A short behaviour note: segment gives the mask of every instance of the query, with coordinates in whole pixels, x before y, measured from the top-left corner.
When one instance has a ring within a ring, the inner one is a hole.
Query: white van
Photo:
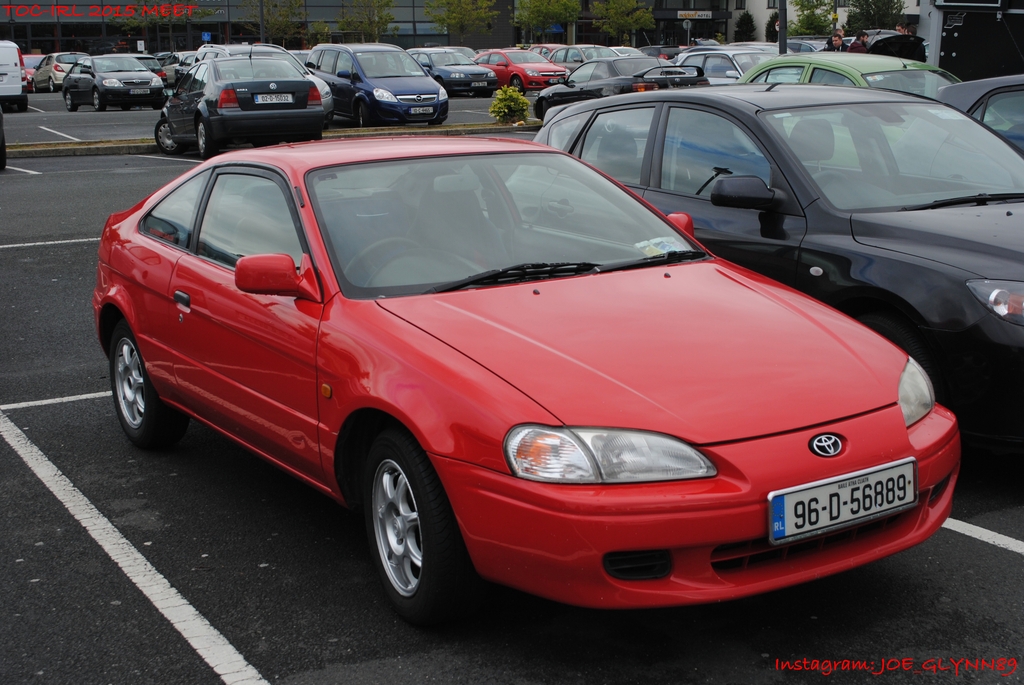
[[[25,92],[26,76],[22,54],[19,48],[14,42],[3,40],[0,44],[0,105],[7,111],[13,106],[20,112],[26,111],[28,106],[28,98]]]

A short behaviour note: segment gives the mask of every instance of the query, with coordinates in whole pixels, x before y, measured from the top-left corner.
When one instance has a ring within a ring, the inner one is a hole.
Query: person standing
[[[842,52],[849,51],[843,40],[842,34],[837,31],[831,35],[831,51]]]
[[[822,51],[836,51],[836,50],[830,37]],[[837,28],[833,33],[839,34],[841,38],[841,42],[845,35],[843,28]]]
[[[913,55],[909,58],[918,61],[923,62],[927,61],[927,55],[923,40],[919,40]],[[906,28],[906,34],[915,38],[917,37],[917,24],[909,24]]]
[[[855,35],[854,41],[849,46],[847,51],[851,53],[867,53],[868,34],[862,30]]]

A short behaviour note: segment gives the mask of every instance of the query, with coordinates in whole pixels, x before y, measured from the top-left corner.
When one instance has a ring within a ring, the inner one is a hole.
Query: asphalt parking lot
[[[877,682],[892,683],[1022,682],[1024,651],[1024,455],[998,456],[966,448],[950,524],[922,545],[869,566],[794,588],[729,603],[666,610],[607,612],[577,609],[495,587],[483,612],[460,623],[429,631],[409,627],[390,611],[372,566],[361,520],[203,426],[193,424],[176,449],[155,454],[138,451],[122,436],[109,395],[107,362],[96,341],[90,304],[99,232],[108,213],[129,207],[197,162],[195,157],[115,156],[109,157],[14,159],[0,177],[0,284],[8,294],[0,343],[0,609],[0,683],[509,683],[748,683]],[[129,128],[154,119],[152,111],[94,113]],[[4,124],[21,126],[33,119],[13,113]],[[52,129],[82,137],[59,121]]]

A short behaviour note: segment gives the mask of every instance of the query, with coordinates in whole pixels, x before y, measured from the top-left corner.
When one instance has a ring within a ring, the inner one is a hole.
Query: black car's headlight
[[[1012,281],[990,280],[970,280],[966,282],[973,295],[980,301],[992,312],[1004,320],[1017,325],[1024,325],[1024,283]]]
[[[566,483],[620,483],[677,480],[710,477],[717,473],[713,464],[697,450],[684,442],[666,435],[641,431],[595,428],[559,428],[536,425],[523,425],[512,428],[505,440],[505,456],[514,474],[529,480]]]

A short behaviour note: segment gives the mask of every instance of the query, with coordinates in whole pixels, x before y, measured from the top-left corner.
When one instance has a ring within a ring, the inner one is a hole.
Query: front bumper
[[[538,90],[550,87],[550,86],[564,83],[566,79],[566,75],[550,75],[532,76],[526,75],[522,76],[524,83],[524,87],[529,90]]]
[[[701,449],[718,467],[718,476],[701,480],[609,486],[567,486],[531,482],[451,459],[432,456],[454,510],[475,567],[484,578],[557,601],[594,608],[661,607],[728,600],[790,586],[860,566],[916,545],[931,536],[949,515],[960,459],[960,440],[955,417],[941,406],[905,433],[904,440],[893,440],[893,420],[903,427],[899,407],[891,407],[826,427]],[[879,465],[881,453],[889,462],[913,455],[918,461],[919,500],[914,508],[889,517],[783,546],[768,546],[768,492]],[[645,580],[626,580],[612,576],[605,566],[610,554],[660,552],[670,561],[664,576]],[[848,437],[850,449],[830,460],[816,457],[807,449],[809,438],[827,429]]]
[[[448,117],[449,101],[445,100],[418,104],[409,104],[401,102],[396,103],[376,100],[371,100],[370,105],[371,114],[375,120],[388,123],[419,123],[444,120]],[[421,108],[430,107],[433,111],[429,113],[412,113],[413,108]]]
[[[100,94],[106,104],[119,104],[150,105],[164,102],[163,86],[148,86],[146,87],[125,87],[121,88],[113,87],[106,87],[99,89]]]
[[[474,92],[488,90],[496,90],[498,87],[498,82],[496,77],[476,77],[474,78],[469,77],[461,79],[444,78],[444,87],[450,93],[457,93]],[[475,84],[484,84],[482,85],[473,85]]]

